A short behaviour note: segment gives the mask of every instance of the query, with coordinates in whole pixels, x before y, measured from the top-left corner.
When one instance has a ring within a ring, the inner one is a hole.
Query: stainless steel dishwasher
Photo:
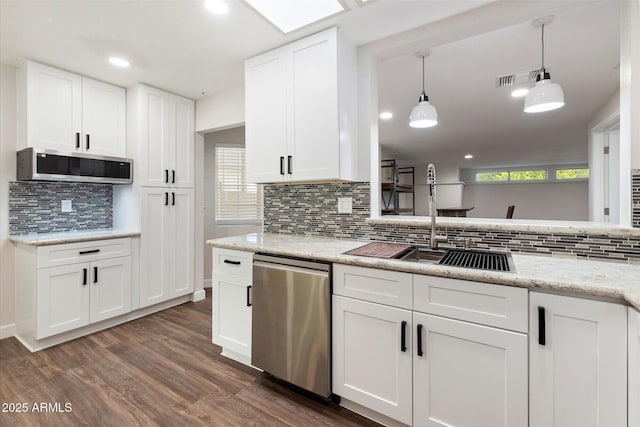
[[[254,258],[253,271],[252,308],[252,364],[270,374],[324,397],[329,397],[331,393],[330,380],[331,373],[330,332],[330,264],[311,261],[256,254]]]

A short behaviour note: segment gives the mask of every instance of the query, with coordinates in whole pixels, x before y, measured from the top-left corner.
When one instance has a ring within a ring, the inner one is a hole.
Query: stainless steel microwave
[[[86,182],[120,184],[131,184],[133,179],[133,159],[75,153],[71,154],[61,153],[56,151],[33,148],[27,148],[17,152],[17,180],[22,181],[26,180],[49,181]]]

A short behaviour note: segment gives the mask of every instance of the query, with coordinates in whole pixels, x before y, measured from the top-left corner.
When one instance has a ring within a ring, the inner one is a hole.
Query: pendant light
[[[422,92],[419,98],[418,104],[411,110],[409,126],[415,128],[425,128],[437,125],[437,112],[434,106],[429,103],[429,99],[425,92],[425,78],[424,73],[425,67],[424,63],[425,57],[429,55],[429,51],[417,53],[417,56],[422,58]]]
[[[544,61],[544,27],[552,22],[554,16],[549,16],[532,21],[532,25],[537,28],[541,26],[542,42],[542,65],[537,76],[535,86],[525,95],[524,112],[529,113],[534,113],[550,111],[560,108],[564,106],[564,96],[563,91],[560,85],[551,81],[550,73],[546,72]]]

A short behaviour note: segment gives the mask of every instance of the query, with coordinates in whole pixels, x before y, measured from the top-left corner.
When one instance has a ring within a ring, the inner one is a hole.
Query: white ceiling
[[[204,1],[155,1],[64,1],[0,0],[0,61],[17,66],[28,58],[122,86],[143,82],[195,99],[243,84],[243,63],[244,59],[337,24],[357,46],[423,25],[485,4],[490,0],[373,0],[364,4],[357,0],[343,0],[349,11],[291,33],[286,36],[239,0],[228,0],[229,14],[222,16],[210,14],[204,7]],[[110,54],[125,57],[133,64],[127,69],[117,69],[107,63]]]
[[[379,111],[390,110],[395,115],[391,121],[379,121],[379,133],[384,155],[407,163],[446,162],[458,163],[462,167],[487,167],[499,165],[520,165],[587,162],[587,123],[619,87],[619,54],[620,16],[619,1],[610,1],[566,10],[556,15],[554,21],[545,28],[545,63],[551,70],[552,79],[563,87],[566,105],[562,109],[546,113],[528,114],[522,112],[524,100],[511,98],[509,88],[495,88],[495,77],[540,68],[540,29],[534,28],[530,21],[432,48],[430,56],[426,60],[426,93],[437,109],[439,125],[426,129],[413,129],[408,126],[408,117],[421,91],[421,60],[413,54],[388,59],[379,64]],[[473,160],[464,160],[463,156],[469,152],[475,156]]]

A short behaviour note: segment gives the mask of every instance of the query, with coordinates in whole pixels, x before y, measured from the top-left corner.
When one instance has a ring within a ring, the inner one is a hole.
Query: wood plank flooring
[[[334,404],[322,401],[243,365],[220,356],[221,348],[211,343],[211,295],[208,289],[207,299],[196,303],[189,303],[32,354],[13,337],[0,341],[0,426],[229,426],[376,426],[379,425]],[[10,404],[25,404],[29,411],[18,413]],[[41,412],[34,411],[34,404],[38,409],[42,403],[51,405]],[[70,404],[70,411],[65,412],[65,404]]]

